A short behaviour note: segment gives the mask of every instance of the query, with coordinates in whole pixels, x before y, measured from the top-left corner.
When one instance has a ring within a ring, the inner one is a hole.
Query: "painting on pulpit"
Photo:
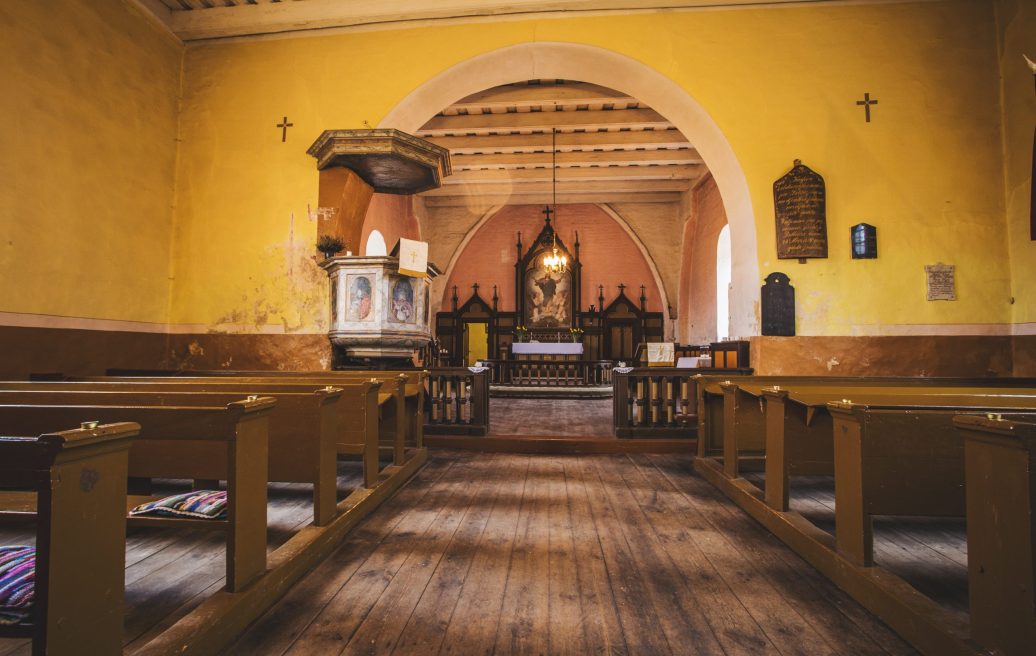
[[[533,328],[571,327],[572,323],[571,309],[572,279],[571,270],[559,273],[550,271],[542,264],[542,258],[536,258],[526,272],[524,294],[525,292],[526,325]]]
[[[347,285],[349,294],[345,317],[347,321],[373,321],[374,317],[372,312],[373,304],[371,277],[364,275],[349,274],[347,278]]]
[[[391,284],[390,311],[387,318],[390,323],[399,323],[414,324],[417,320],[414,289],[412,279],[405,277],[389,276]]]

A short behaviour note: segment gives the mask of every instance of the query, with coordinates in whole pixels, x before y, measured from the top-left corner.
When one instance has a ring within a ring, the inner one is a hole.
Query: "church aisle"
[[[556,399],[490,398],[490,436],[547,436],[551,437],[613,439],[612,412],[612,399]]]
[[[690,455],[542,456],[434,451],[427,467],[375,514],[357,526],[348,540],[243,635],[228,654],[313,655],[348,653],[391,654],[589,654],[909,654],[912,649],[692,472]]]

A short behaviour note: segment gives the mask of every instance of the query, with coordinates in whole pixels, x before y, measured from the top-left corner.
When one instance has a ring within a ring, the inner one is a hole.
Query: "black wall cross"
[[[289,123],[287,118],[285,115],[282,122],[275,126],[282,129],[282,142],[286,142],[286,136],[287,128],[293,127],[293,123]]]
[[[870,106],[878,104],[878,100],[870,98],[869,93],[865,93],[863,100],[856,101],[856,105],[864,107],[865,111],[865,119],[867,123],[871,122],[871,113]]]

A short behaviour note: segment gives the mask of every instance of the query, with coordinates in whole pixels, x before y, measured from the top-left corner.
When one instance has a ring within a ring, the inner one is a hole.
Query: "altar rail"
[[[474,373],[465,367],[429,368],[424,433],[430,434],[466,435],[485,436],[489,429],[489,371]]]
[[[612,374],[613,362],[606,360],[568,360],[560,358],[555,359],[551,358],[533,359],[502,359],[486,360],[485,364],[491,371],[493,384],[524,386],[553,386],[564,387],[587,386],[608,386],[612,384]]]
[[[613,427],[615,436],[622,438],[657,437],[681,437],[692,438],[697,435],[698,411],[698,393],[696,376],[702,374],[702,370],[670,367],[638,367],[627,373],[613,373]],[[707,369],[709,374],[727,374],[734,375],[751,373],[751,369]]]

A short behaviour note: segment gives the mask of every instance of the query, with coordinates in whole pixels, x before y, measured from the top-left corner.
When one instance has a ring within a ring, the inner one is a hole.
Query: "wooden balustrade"
[[[696,370],[653,367],[643,367],[624,374],[616,373],[613,378],[613,402],[614,432],[617,437],[692,437],[696,434],[697,414],[697,385],[694,377]]]
[[[464,367],[429,368],[425,426],[423,431],[427,434],[471,435],[482,436],[488,434],[489,422],[489,393],[490,371],[475,373]]]
[[[612,362],[607,360],[578,360],[558,358],[530,359],[500,359],[486,360],[485,365],[491,369],[491,382],[495,384],[521,386],[545,386],[564,387],[587,386],[608,386],[612,384]]]

